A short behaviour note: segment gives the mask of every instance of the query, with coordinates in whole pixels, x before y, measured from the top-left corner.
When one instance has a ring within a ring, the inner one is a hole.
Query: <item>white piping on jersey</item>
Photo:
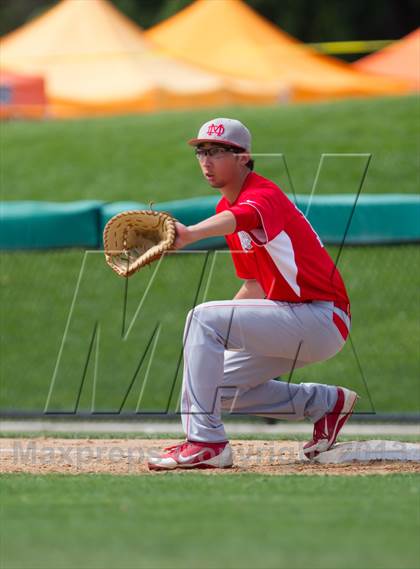
[[[247,200],[243,202],[241,202],[237,205],[249,205],[255,209],[260,217],[264,232],[265,236],[265,243],[260,244],[256,243],[253,239],[255,245],[261,247],[265,246],[266,243],[268,243],[268,236],[267,232],[265,228],[264,221],[263,217],[258,208],[254,204],[256,203],[251,200]],[[252,233],[261,241],[263,240],[259,239],[258,234],[261,234],[261,230],[257,229],[255,230],[251,230],[246,233],[249,233],[252,239]]]
[[[251,237],[253,236],[262,241],[259,236],[263,231],[260,229],[254,229],[247,232],[256,246],[265,248],[272,259],[278,270],[295,294],[300,297],[300,287],[297,283],[297,277],[298,269],[296,264],[292,241],[286,232],[282,231],[269,242],[268,236],[261,213],[252,200],[248,200],[239,203],[242,205],[249,205],[256,210],[261,219],[261,223],[263,227],[265,235],[265,243],[259,244]]]
[[[259,244],[251,237],[253,236],[262,241],[259,237],[263,231],[260,229],[251,230],[247,232],[256,246],[265,247],[280,273],[298,297],[300,294],[300,287],[297,283],[297,277],[298,269],[295,260],[293,245],[289,236],[283,229],[279,234],[269,242],[267,232],[265,228],[263,217],[255,203],[249,200],[240,203],[240,205],[250,205],[254,207],[261,219],[263,229],[265,236],[265,243]]]
[[[300,287],[297,283],[297,277],[298,269],[295,261],[295,257],[292,242],[288,234],[283,229],[277,236],[264,246],[281,274],[297,296],[300,296]]]

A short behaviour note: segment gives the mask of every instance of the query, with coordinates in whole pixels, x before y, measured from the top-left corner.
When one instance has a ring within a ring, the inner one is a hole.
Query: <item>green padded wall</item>
[[[96,248],[100,246],[99,235],[101,201],[81,201],[64,203],[28,201],[0,202],[0,248],[8,250],[25,249],[36,249],[70,247],[77,247]]]
[[[346,244],[377,244],[415,242],[420,241],[420,196],[403,194],[361,195],[354,210],[355,194],[340,195],[296,196],[297,206],[307,217],[325,244],[340,244],[351,217],[345,241]],[[100,201],[56,202],[13,201],[0,203],[0,249],[6,250],[72,247],[103,248],[102,233],[107,221],[115,214],[132,209],[148,209],[149,205],[139,202],[121,202],[105,203]],[[185,225],[192,225],[214,214],[219,195],[215,195],[153,204],[153,209],[170,213]],[[187,249],[209,249],[226,247],[223,236],[199,241]]]

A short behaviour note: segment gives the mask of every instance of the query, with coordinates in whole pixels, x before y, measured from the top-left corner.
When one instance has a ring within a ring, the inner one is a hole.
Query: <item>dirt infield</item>
[[[58,473],[75,475],[85,473],[108,474],[121,475],[134,474],[163,475],[149,472],[146,462],[148,454],[175,443],[174,439],[78,439],[39,437],[37,438],[1,438],[0,461],[2,473],[24,473],[41,474]],[[301,456],[302,442],[287,441],[239,440],[231,442],[233,448],[235,463],[234,468],[223,470],[199,470],[204,475],[231,475],[251,472],[272,475],[299,474],[332,475],[358,475],[404,473],[420,473],[420,462],[374,461],[359,463],[333,464],[323,464],[313,463]],[[185,470],[177,470],[176,474],[190,472]]]

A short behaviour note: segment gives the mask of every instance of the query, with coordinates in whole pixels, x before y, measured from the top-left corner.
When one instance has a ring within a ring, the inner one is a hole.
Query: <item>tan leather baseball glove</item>
[[[160,258],[165,251],[172,249],[176,236],[175,219],[169,213],[149,210],[136,210],[132,211],[126,211],[116,215],[107,222],[103,232],[104,250],[106,261],[117,274],[124,277],[130,276],[146,265]]]

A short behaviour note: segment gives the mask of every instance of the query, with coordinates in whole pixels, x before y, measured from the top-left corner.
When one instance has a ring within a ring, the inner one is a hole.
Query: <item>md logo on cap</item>
[[[225,133],[225,129],[223,124],[216,125],[213,123],[211,124],[210,124],[207,130],[207,135],[211,136],[212,135],[221,136]]]
[[[217,142],[234,146],[244,149],[249,152],[251,148],[251,135],[248,129],[239,120],[219,117],[209,120],[200,127],[197,137],[189,140],[187,144],[194,145],[208,141],[213,142]]]

